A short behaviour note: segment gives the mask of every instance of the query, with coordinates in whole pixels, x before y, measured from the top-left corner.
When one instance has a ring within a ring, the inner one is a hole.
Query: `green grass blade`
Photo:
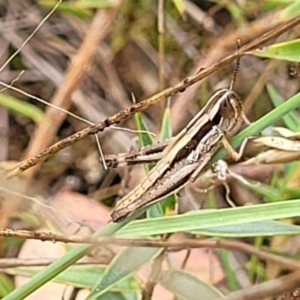
[[[178,11],[179,12],[181,16],[183,16],[185,9],[185,5],[183,0],[173,0],[175,6]]]
[[[161,140],[163,140],[168,139],[172,137],[171,122],[171,113],[169,105],[168,104],[164,112],[161,131],[160,136]],[[163,213],[168,214],[169,211],[173,212],[174,211],[174,207],[176,203],[176,195],[172,195],[168,196],[161,202],[161,206]]]
[[[254,55],[260,57],[276,59],[281,60],[285,60],[295,62],[299,62],[300,60],[300,55],[299,51],[300,47],[300,39],[290,41],[271,45],[272,46],[265,47],[262,49],[258,49],[251,52]]]
[[[219,226],[190,231],[194,234],[209,236],[228,237],[232,238],[249,237],[265,236],[288,235],[294,235],[300,233],[300,226],[293,225],[282,222],[274,221],[262,221],[258,222],[254,222],[239,224],[240,226],[232,225]]]
[[[142,147],[153,144],[153,140],[151,135],[149,134],[149,130],[147,126],[143,120],[140,113],[136,113],[134,117],[138,130],[143,132],[139,132],[139,138],[140,144]],[[156,203],[156,204],[150,207],[147,211],[147,216],[150,217],[158,217],[163,215],[163,210],[161,204],[162,203]],[[145,164],[145,168],[146,172],[148,172],[152,169],[154,165],[152,164]]]
[[[283,200],[282,198],[281,191],[278,189],[272,186],[265,184],[261,183],[258,185],[247,186],[248,189],[257,193],[261,195],[262,196],[264,196],[265,202],[268,202],[268,200],[272,202],[276,201]]]
[[[138,300],[139,298],[139,293],[137,292],[121,292],[123,293],[117,292],[108,292],[104,294],[96,299],[97,300]]]
[[[155,235],[175,232],[190,231],[217,226],[224,226],[242,224],[246,223],[262,221],[296,217],[300,215],[300,199],[295,200],[275,202],[271,203],[240,207],[228,208],[216,210],[209,210],[197,211],[181,215],[151,219],[146,219],[133,222],[121,230],[117,234],[118,237],[133,237]]]
[[[25,101],[20,100],[14,97],[6,95],[2,93],[0,93],[0,105],[7,108],[9,110],[27,117],[34,121],[36,123],[38,123],[42,118],[44,114],[43,111],[36,106]]]
[[[180,299],[192,300],[222,298],[223,296],[217,289],[210,285],[200,280],[196,277],[186,272],[179,270],[172,270],[174,271],[164,272],[160,278],[159,282],[163,287],[171,292]],[[201,297],[198,296],[201,295]]]
[[[110,264],[106,269],[105,272],[99,281],[95,286],[87,298],[87,300],[95,299],[102,295],[110,289],[117,283],[122,281],[135,272],[143,265],[160,253],[163,250],[160,248],[138,247],[128,247],[116,256]]]
[[[10,293],[14,289],[14,285],[11,279],[6,274],[0,273],[0,296],[1,298]]]
[[[99,278],[99,276],[103,275],[105,268],[104,266],[91,267],[89,266],[75,266],[63,272],[54,278],[53,281],[54,282],[71,285],[80,288],[92,288]],[[31,277],[37,274],[41,270],[34,269],[30,267],[26,268],[22,267],[20,268],[11,268],[11,273],[15,275],[20,275],[28,277]]]
[[[152,136],[148,133],[149,131],[148,127],[147,126],[143,120],[140,113],[136,113],[134,116],[135,121],[137,126],[137,129],[142,132],[139,132],[139,139],[141,147],[148,146],[146,145],[151,145],[153,142]]]
[[[292,3],[281,12],[281,16],[284,19],[288,19],[293,17],[299,14],[300,12],[300,2],[299,0],[293,1],[285,1],[286,3],[290,3],[288,2]]]
[[[171,117],[171,113],[170,108],[171,107],[167,106],[164,112],[162,123],[162,125],[160,135],[160,139],[163,140],[167,139],[172,137]]]
[[[299,116],[297,116],[296,112],[291,111],[282,118],[285,124],[290,130],[295,132],[296,131],[299,129]],[[267,85],[267,90],[270,97],[274,106],[276,107],[284,103],[285,102],[276,89],[270,84]]]
[[[220,249],[219,251],[221,264],[224,271],[226,280],[230,291],[234,291],[238,290],[238,283],[237,279],[236,274],[233,269],[230,263],[229,253],[228,251],[224,249]]]

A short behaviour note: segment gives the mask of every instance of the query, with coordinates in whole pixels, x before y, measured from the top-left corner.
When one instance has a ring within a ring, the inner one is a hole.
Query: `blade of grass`
[[[196,211],[191,213],[180,215],[150,219],[139,220],[131,223],[117,233],[117,237],[137,237],[177,232],[197,230],[214,226],[223,226],[270,220],[296,217],[300,215],[300,199],[288,201],[289,200],[264,204],[240,207],[226,208],[225,209]]]
[[[165,288],[171,292],[180,299],[192,300],[222,298],[223,296],[217,289],[210,285],[200,280],[196,277],[186,272],[179,270],[172,270],[174,271],[164,272],[160,278],[159,283]],[[200,294],[202,296],[199,298]]]
[[[143,265],[160,253],[163,250],[160,248],[138,247],[128,247],[122,251],[119,255],[117,255],[106,269],[102,277],[94,287],[90,294],[88,295],[87,300],[97,299],[98,297],[102,295],[118,283],[122,281],[135,272]]]
[[[235,273],[231,265],[229,255],[229,251],[228,251],[224,249],[220,249],[219,252],[220,256],[220,260],[224,271],[226,280],[230,291],[234,291],[238,290],[238,281]]]
[[[196,230],[191,231],[192,234],[209,236],[228,237],[234,238],[247,237],[267,236],[299,234],[300,232],[300,226],[293,225],[282,222],[272,221],[263,221],[259,222],[254,222],[239,224],[239,226],[233,225],[218,226]]]
[[[14,97],[6,95],[2,93],[0,93],[0,105],[7,108],[9,110],[25,116],[37,123],[41,120],[44,114],[43,111],[36,106],[25,101],[20,100]]]
[[[257,49],[251,52],[254,55],[260,57],[284,60],[295,62],[299,62],[300,60],[299,47],[300,49],[300,39],[290,41],[271,45],[272,46],[265,47],[261,49]]]
[[[291,4],[283,10],[280,17],[284,18],[282,19],[287,19],[295,16],[299,14],[300,12],[300,1],[284,1],[287,2],[291,2]]]
[[[151,136],[148,132],[149,132],[149,130],[147,126],[143,120],[140,113],[136,113],[134,117],[138,130],[143,132],[139,132],[139,140],[142,147],[153,144],[153,140]],[[156,203],[156,204],[150,207],[147,211],[147,217],[158,217],[163,215],[163,211],[161,205],[161,203]],[[152,169],[154,165],[152,164],[145,164],[145,169],[147,173]]]
[[[295,112],[291,111],[282,118],[285,124],[290,130],[295,132],[296,131],[299,129],[299,117]],[[272,101],[274,106],[276,107],[284,103],[285,102],[273,85],[269,84],[267,86],[267,90],[270,97]]]
[[[164,112],[161,130],[160,135],[161,140],[168,139],[172,137],[171,122],[171,112],[169,102],[168,103]],[[168,214],[168,212],[174,212],[174,208],[177,200],[175,195],[174,194],[166,197],[161,203],[161,207],[164,214]]]

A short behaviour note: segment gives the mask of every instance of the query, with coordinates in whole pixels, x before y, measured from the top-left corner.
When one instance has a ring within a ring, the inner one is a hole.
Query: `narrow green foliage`
[[[191,230],[191,233],[199,235],[212,236],[216,237],[237,238],[253,237],[262,236],[290,235],[294,235],[299,233],[300,227],[295,225],[288,224],[283,222],[271,221],[261,221],[257,222],[244,223],[238,225],[240,226],[230,225],[218,226],[207,228],[201,229]]]
[[[140,113],[136,113],[134,117],[138,130],[143,132],[139,132],[139,139],[141,147],[142,147],[153,144],[153,140],[151,135],[149,134],[149,130],[147,126],[143,120]],[[150,217],[158,217],[163,215],[163,211],[161,205],[161,203],[156,203],[156,204],[150,207],[147,211],[147,216]],[[145,164],[145,169],[147,173],[154,167],[154,164]]]
[[[219,254],[220,254],[221,262],[223,269],[225,273],[226,280],[228,284],[230,291],[234,291],[238,290],[238,282],[234,271],[231,266],[230,260],[229,253],[228,251],[224,249],[220,249]]]
[[[288,19],[293,17],[299,14],[300,12],[300,1],[298,0],[293,0],[295,1],[289,0],[283,0],[282,2],[290,4],[289,6],[284,9],[281,13],[281,18],[284,19]],[[270,1],[269,1],[267,2],[272,2]]]
[[[163,217],[152,219],[143,219],[132,223],[118,231],[117,236],[122,237],[132,237],[145,236],[185,231],[191,231],[216,226],[223,226],[270,220],[297,217],[300,213],[300,199],[288,201],[290,200],[274,202],[272,203],[222,209],[198,211],[186,214],[167,217]]]
[[[160,135],[161,140],[168,139],[172,137],[171,122],[171,114],[170,107],[168,104],[164,112],[164,113]],[[176,195],[169,195],[161,202],[161,206],[164,213],[168,213],[168,211],[170,211],[174,210],[174,207],[176,203],[177,199],[176,200]]]
[[[86,19],[86,18],[90,18],[93,14],[94,13],[90,10],[92,9],[109,8],[115,7],[115,2],[111,0],[78,0],[74,1],[64,1],[58,6],[57,11],[65,13],[67,13],[76,17]],[[38,3],[46,7],[51,8],[58,2],[54,0],[39,0]]]
[[[87,300],[95,299],[102,295],[111,288],[118,283],[122,281],[138,270],[143,265],[160,253],[162,249],[158,248],[136,247],[128,247],[122,251],[117,255],[106,269],[103,275],[97,283],[87,298]]]
[[[2,106],[6,108],[10,111],[14,112],[29,118],[35,122],[36,123],[38,123],[42,118],[44,114],[42,110],[37,107],[37,106],[18,99],[14,97],[1,93],[0,94],[0,106]]]
[[[200,280],[196,277],[184,271],[178,270],[171,270],[173,271],[166,272],[161,275],[159,282],[163,287],[171,292],[179,298],[177,299],[194,300],[198,300],[200,294],[202,299],[219,299],[224,297],[217,289],[210,285]]]
[[[292,111],[282,117],[282,119],[285,124],[290,130],[295,132],[295,131],[299,130],[299,116],[296,112]],[[269,84],[268,86],[267,84],[267,90],[272,101],[274,106],[277,107],[285,102],[273,85]]]
[[[184,1],[182,0],[173,0],[174,4],[176,8],[180,14],[182,16],[183,16],[185,9]]]
[[[5,296],[11,292],[13,291],[14,287],[12,280],[5,274],[4,273],[0,273],[0,296],[1,298]]]
[[[295,39],[297,40],[294,40],[277,44],[273,44],[273,45],[252,51],[252,54],[259,57],[270,58],[295,62],[299,62],[300,60],[300,56],[299,52],[300,46],[300,39]]]

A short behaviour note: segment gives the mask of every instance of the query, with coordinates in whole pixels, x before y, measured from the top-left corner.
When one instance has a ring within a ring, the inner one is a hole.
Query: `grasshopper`
[[[117,222],[122,220],[135,211],[142,207],[147,206],[156,202],[168,195],[176,192],[183,188],[190,181],[194,181],[207,166],[212,156],[216,151],[218,147],[222,144],[233,159],[238,160],[241,156],[247,141],[246,139],[241,146],[240,151],[236,152],[229,143],[226,136],[238,128],[243,120],[247,123],[249,123],[243,113],[242,106],[238,96],[233,90],[233,87],[238,68],[238,61],[230,87],[221,89],[215,92],[204,107],[196,114],[186,127],[168,142],[163,142],[159,144],[157,148],[146,147],[139,152],[139,157],[150,155],[149,160],[152,161],[158,160],[157,164],[148,174],[141,183],[124,197],[117,202],[116,206],[111,215],[113,221]],[[112,156],[106,156],[108,165],[114,166],[123,165],[135,161],[135,153],[127,155],[122,154],[118,160]]]

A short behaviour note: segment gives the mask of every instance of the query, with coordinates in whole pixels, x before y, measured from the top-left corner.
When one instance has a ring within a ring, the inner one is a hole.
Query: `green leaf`
[[[275,202],[266,204],[255,205],[222,209],[214,210],[208,210],[198,211],[181,215],[140,220],[131,223],[117,233],[117,237],[134,237],[145,236],[177,232],[198,230],[211,227],[212,226],[224,226],[241,224],[253,222],[296,217],[300,215],[300,199],[295,200]]]
[[[112,0],[79,0],[75,1],[63,2],[58,6],[57,11],[70,14],[80,18],[87,18],[92,16],[93,14],[91,10],[89,9],[93,9],[108,8],[115,7],[116,3]],[[58,1],[52,0],[39,0],[39,4],[46,6],[44,7],[52,8],[57,2]]]
[[[161,131],[160,136],[161,140],[169,139],[172,137],[171,122],[171,114],[170,107],[168,104],[164,112]],[[167,213],[168,215],[168,211],[174,211],[174,207],[177,201],[177,198],[175,194],[167,196],[161,203],[162,214]]]
[[[6,274],[0,273],[0,296],[1,298],[5,296],[10,293],[14,289],[14,285],[12,281]]]
[[[256,185],[247,186],[247,188],[263,196],[270,201],[274,202],[275,201],[282,200],[282,196],[279,189],[278,191],[278,189],[266,184],[260,183],[260,184],[256,186]],[[264,201],[267,202],[267,200]]]
[[[137,292],[108,292],[97,298],[97,300],[138,300],[139,298],[139,293]]]
[[[75,2],[69,3],[74,5],[75,3],[76,7],[83,9],[84,8],[108,8],[115,7],[117,2],[113,0],[78,0],[74,3]]]
[[[167,106],[164,112],[162,123],[162,125],[160,135],[160,139],[163,140],[168,139],[172,137],[171,119],[171,114],[170,107]]]
[[[147,132],[149,132],[149,130],[147,126],[143,120],[140,113],[136,113],[134,116],[137,127],[138,130],[142,132],[139,132],[139,138],[141,147],[142,147],[153,144],[153,140],[151,135]]]
[[[85,9],[78,7],[75,6],[75,3],[62,2],[59,6],[58,5],[57,11],[63,13],[67,13],[76,17],[81,18],[83,19],[92,17],[92,12],[87,9]],[[48,8],[53,8],[57,1],[53,0],[38,0],[39,4],[44,6]]]
[[[292,111],[290,112],[284,116],[283,115],[283,120],[285,124],[290,130],[295,132],[296,131],[299,129],[299,116],[294,112]],[[267,85],[267,90],[270,97],[272,101],[274,106],[276,107],[284,103],[285,102],[276,89],[270,84]]]
[[[238,283],[237,278],[235,272],[232,267],[232,264],[231,264],[228,251],[224,249],[220,249],[219,251],[220,255],[220,259],[222,267],[222,268],[224,271],[225,277],[230,291],[234,291],[238,290]]]
[[[165,288],[181,299],[192,300],[207,299],[211,299],[223,297],[223,296],[217,289],[210,285],[200,280],[196,277],[186,272],[179,270],[172,270],[174,271],[165,272],[160,276],[159,283]]]
[[[34,105],[18,99],[11,96],[5,95],[7,94],[0,93],[0,105],[7,108],[7,109],[11,111],[25,116],[37,123],[41,120],[44,114],[43,111]]]
[[[104,266],[91,267],[89,266],[76,266],[64,271],[54,278],[53,281],[59,283],[71,285],[75,287],[82,288],[92,288],[100,277],[102,276],[105,270]],[[13,274],[31,277],[35,275],[41,270],[38,269],[26,268],[11,268],[11,273]]]
[[[298,62],[300,61],[300,55],[299,51],[300,43],[300,39],[296,39],[291,41],[272,45],[261,49],[257,49],[251,52],[254,55],[260,57],[268,58]]]
[[[233,225],[218,226],[196,230],[192,230],[191,233],[198,235],[212,236],[225,237],[248,237],[267,236],[286,235],[295,234],[299,234],[300,230],[300,226],[293,225],[281,222],[275,221],[262,221],[258,222],[254,222],[239,224],[239,226]]]
[[[53,279],[53,282],[70,285],[79,288],[86,288],[91,289],[99,279],[99,277],[102,277],[105,270],[105,266],[88,267],[90,266],[75,266],[61,273]],[[138,299],[137,283],[134,278],[127,278],[127,280],[124,280],[120,283],[114,286],[111,292],[105,293],[97,299],[101,300],[110,299],[113,295],[114,299]],[[38,273],[40,270],[29,268],[10,268],[10,273],[24,276],[31,277]],[[114,289],[116,290],[114,293]]]
[[[281,17],[284,19],[288,19],[294,17],[300,13],[300,2],[299,0],[296,0],[292,1],[286,1],[287,3],[290,2],[292,3],[285,9],[281,12]]]
[[[149,134],[149,130],[147,126],[143,120],[140,113],[136,113],[134,116],[135,120],[138,130],[143,132],[139,132],[139,140],[142,147],[153,144],[153,140],[151,135]],[[150,207],[147,211],[147,217],[158,217],[163,215],[163,210],[161,206],[161,203],[156,203],[155,205]],[[152,164],[145,164],[145,168],[146,172],[148,172],[152,169],[154,165]]]
[[[180,14],[182,16],[183,16],[185,9],[184,1],[182,0],[173,0],[174,4],[176,8]]]
[[[110,265],[106,268],[105,272],[93,289],[89,295],[87,299],[89,300],[94,299],[98,297],[103,294],[110,289],[117,283],[125,279],[132,274],[140,269],[140,267],[152,259],[162,251],[162,248],[136,247],[130,247],[125,249],[114,258]]]

